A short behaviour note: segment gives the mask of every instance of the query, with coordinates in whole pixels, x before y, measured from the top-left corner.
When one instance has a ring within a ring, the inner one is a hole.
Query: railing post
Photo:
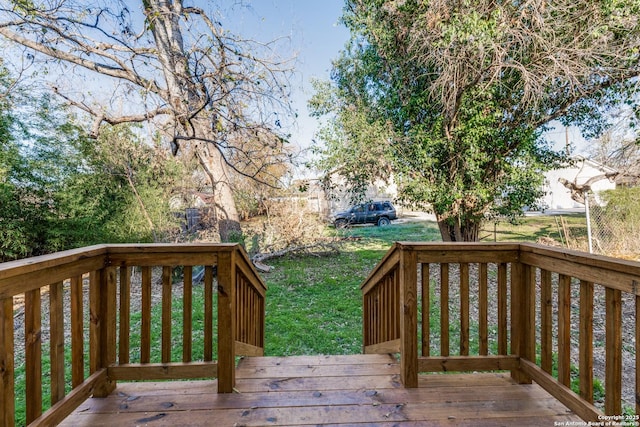
[[[400,256],[400,331],[401,335],[400,344],[400,351],[401,379],[405,388],[414,388],[418,387],[418,362],[417,339],[417,254],[415,250],[407,249],[401,247]]]
[[[535,293],[535,289],[532,278],[532,267],[518,262],[512,263],[511,286],[511,354],[516,355],[525,360],[535,361],[534,353],[535,345]],[[526,384],[531,383],[531,379],[520,370],[515,370],[511,372],[512,379],[521,384]]]
[[[107,267],[100,272],[99,279],[100,288],[98,293],[99,297],[97,325],[98,326],[97,365],[98,369],[106,369],[116,361],[116,307],[117,303],[116,296],[116,267]],[[108,378],[107,380],[97,386],[93,393],[94,397],[107,397],[116,387],[116,382]]]
[[[13,306],[13,297],[0,299],[0,405],[0,425],[5,426],[14,426],[15,410],[14,370],[14,329]]]
[[[235,385],[235,333],[236,329],[235,310],[235,290],[236,286],[235,282],[236,278],[235,263],[235,248],[231,251],[220,251],[218,254],[218,307],[218,393],[232,393]]]

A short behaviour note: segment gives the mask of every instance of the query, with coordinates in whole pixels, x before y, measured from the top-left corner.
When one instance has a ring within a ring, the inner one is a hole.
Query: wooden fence
[[[363,284],[364,348],[365,353],[400,352],[402,380],[406,387],[417,387],[419,372],[507,370],[520,383],[535,381],[586,421],[600,422],[604,415],[622,415],[623,352],[634,361],[623,368],[625,372],[635,372],[633,396],[640,396],[639,360],[636,356],[640,347],[640,263],[528,244],[488,244],[396,243]],[[594,353],[596,348],[604,353],[604,414],[594,403]],[[623,322],[622,311],[623,299],[634,306]],[[623,342],[623,331],[630,329],[631,339]],[[636,402],[635,412],[640,415],[640,408]],[[593,345],[596,334],[600,345]],[[452,341],[459,347],[452,350]]]
[[[16,401],[26,402],[25,423],[35,425],[56,425],[90,396],[104,396],[113,391],[117,380],[162,380],[218,377],[218,392],[231,393],[235,384],[235,355],[263,355],[264,333],[265,286],[240,245],[103,245],[2,264],[0,272],[0,425],[11,426],[16,422]],[[192,281],[194,268],[205,268],[202,286]],[[15,340],[15,328],[24,315],[24,340]],[[25,390],[15,390],[16,372],[24,376]],[[203,307],[195,307],[193,295],[198,291],[202,294]],[[42,414],[43,394],[51,396],[43,404],[51,408]]]

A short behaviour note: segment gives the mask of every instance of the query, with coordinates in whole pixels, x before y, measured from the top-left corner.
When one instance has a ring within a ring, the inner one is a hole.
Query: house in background
[[[615,174],[616,170],[581,156],[573,157],[571,164],[564,168],[552,170],[547,172],[544,186],[545,195],[541,198],[541,205],[548,209],[563,209],[582,208],[584,205],[572,199],[571,192],[561,181],[566,180],[581,186],[591,179],[595,179],[591,186],[591,190],[595,197],[596,202],[600,202],[599,193],[606,190],[611,190],[616,188],[616,182],[607,178],[607,175]],[[595,180],[598,177],[602,178]]]
[[[326,202],[326,210],[321,213],[327,218],[337,212],[344,211],[355,204],[350,196],[343,179],[339,177],[335,177],[333,181],[334,183],[332,190],[325,190],[324,195]],[[393,202],[397,194],[397,186],[392,179],[389,184],[379,180],[372,184],[368,185],[364,193],[361,198],[361,202],[376,201],[389,201]],[[400,207],[396,205],[396,210]]]

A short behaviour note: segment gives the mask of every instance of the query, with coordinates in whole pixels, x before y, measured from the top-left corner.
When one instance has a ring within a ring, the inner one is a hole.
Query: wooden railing
[[[586,421],[622,420],[623,410],[640,414],[636,396],[640,396],[640,359],[636,356],[640,347],[640,263],[626,261],[530,244],[488,244],[396,243],[362,285],[364,325],[364,352],[369,353],[400,353],[402,383],[407,387],[418,387],[418,372],[469,371],[510,371],[518,383],[536,382]],[[604,402],[594,397],[594,377],[603,376]],[[630,389],[630,407],[623,408],[623,384]],[[602,369],[594,369],[595,352],[603,365]],[[623,341],[623,329],[632,336]],[[451,344],[457,343],[459,348],[452,351]],[[623,360],[632,360],[623,367]]]
[[[90,396],[106,396],[114,390],[116,381],[206,378],[218,377],[218,392],[232,392],[235,384],[235,355],[263,355],[265,286],[240,245],[105,245],[73,250],[47,256],[0,264],[0,426],[13,426],[16,422],[16,401],[20,408],[26,405],[26,413],[18,422],[35,425],[55,425]],[[204,269],[202,286],[192,280],[194,268]],[[43,404],[51,408],[42,414],[43,395],[48,396]],[[193,299],[196,292],[201,294],[195,301],[203,301],[202,306],[196,305]],[[14,388],[17,383],[24,384],[24,390]],[[24,339],[15,339],[24,330]],[[23,322],[24,329],[13,330]]]

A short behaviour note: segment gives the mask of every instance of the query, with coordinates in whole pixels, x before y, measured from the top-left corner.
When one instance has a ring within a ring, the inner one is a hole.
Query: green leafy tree
[[[86,137],[76,140],[75,171],[67,176],[56,196],[56,205],[60,214],[60,230],[73,231],[73,236],[68,236],[75,246],[104,242],[162,241],[176,230],[177,222],[169,207],[169,201],[184,170],[177,159],[170,158],[161,146],[148,144],[135,132],[135,128],[125,125],[104,128],[97,142]]]
[[[22,133],[21,123],[14,113],[14,105],[17,99],[21,99],[22,95],[19,90],[14,90],[15,82],[4,67],[0,67],[0,262],[36,254],[45,244],[44,232],[46,228],[46,213],[42,206],[41,194],[34,190],[32,184],[35,178],[30,167],[29,162],[22,151],[16,135]]]
[[[171,157],[158,142],[149,143],[140,137],[140,130],[128,125],[106,126],[97,141],[93,139],[77,124],[78,118],[70,115],[68,110],[46,96],[33,97],[12,82],[6,73],[2,77],[3,95],[0,99],[0,221],[0,260],[5,261],[103,242],[131,242],[164,240],[178,229],[175,217],[169,208],[169,200],[184,172],[180,159]]]
[[[320,166],[329,174],[343,175],[356,191],[375,179],[393,176],[399,187],[399,200],[435,211],[443,240],[476,241],[481,222],[490,215],[517,216],[524,205],[533,205],[540,194],[543,173],[560,159],[540,136],[546,123],[555,119],[591,124],[594,133],[603,128],[602,112],[604,106],[633,98],[632,78],[638,75],[638,41],[637,2],[543,2],[443,1],[439,2],[347,0],[343,19],[353,37],[334,65],[331,85],[321,85],[310,104],[317,115],[330,117],[320,136],[326,143],[320,150]]]

